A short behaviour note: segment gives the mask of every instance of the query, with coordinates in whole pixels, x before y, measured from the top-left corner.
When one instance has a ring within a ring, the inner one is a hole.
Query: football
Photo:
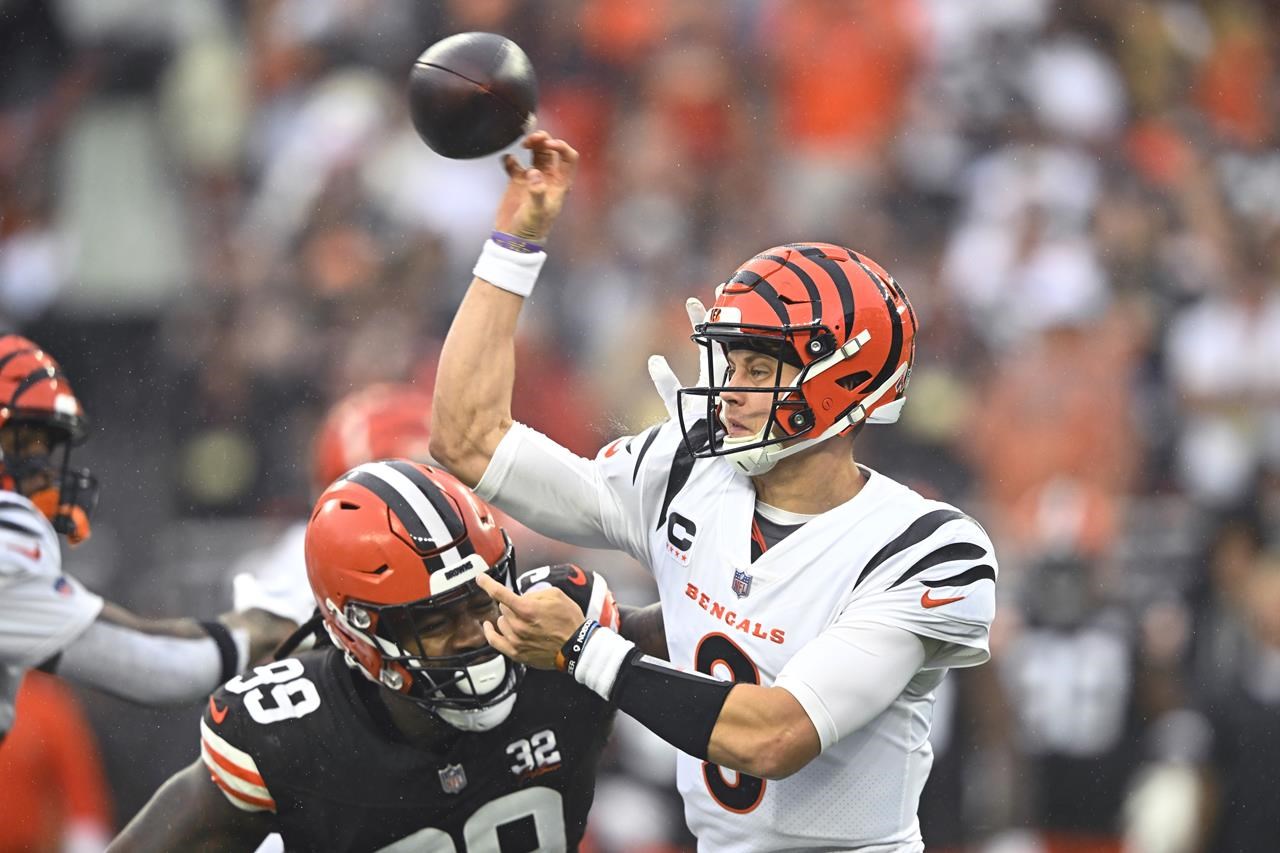
[[[493,33],[473,32],[453,35],[434,44],[419,56],[410,74],[408,92],[410,113],[415,129],[428,147],[442,156],[455,159],[469,159],[495,153],[534,128],[538,86],[532,64],[522,49],[509,39]]]

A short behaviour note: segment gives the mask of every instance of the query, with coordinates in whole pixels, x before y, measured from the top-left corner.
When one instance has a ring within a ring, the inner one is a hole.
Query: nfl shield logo
[[[744,598],[749,594],[752,581],[752,576],[744,570],[735,570],[732,582],[732,589],[738,598]]]
[[[438,770],[438,775],[444,792],[448,794],[458,794],[467,786],[467,780],[464,768],[459,764],[453,764]]]

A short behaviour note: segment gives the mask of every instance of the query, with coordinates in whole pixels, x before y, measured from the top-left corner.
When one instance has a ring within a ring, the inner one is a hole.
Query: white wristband
[[[499,288],[523,297],[529,297],[547,256],[545,252],[525,253],[505,248],[491,239],[485,241],[482,251],[473,270],[473,275]]]
[[[618,674],[629,652],[635,648],[635,644],[608,628],[599,627],[591,635],[579,658],[573,673],[574,679],[607,700],[609,699]]]

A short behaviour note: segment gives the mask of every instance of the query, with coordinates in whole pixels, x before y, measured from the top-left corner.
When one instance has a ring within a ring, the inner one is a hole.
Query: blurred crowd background
[[[918,359],[903,422],[863,433],[859,461],[972,511],[999,544],[1002,572],[992,665],[952,675],[937,701],[935,770],[921,809],[929,849],[1025,851],[1277,851],[1280,842],[1280,310],[1280,2],[1262,0],[173,0],[0,0],[0,323],[40,341],[63,362],[95,426],[81,457],[105,482],[93,541],[68,556],[69,570],[103,593],[149,615],[213,615],[230,605],[231,576],[310,506],[310,433],[335,399],[378,380],[409,381],[429,392],[436,354],[506,181],[497,159],[444,161],[419,143],[406,117],[405,79],[416,54],[445,34],[498,31],[525,47],[540,77],[539,123],[582,151],[581,178],[549,245],[550,261],[523,320],[516,416],[584,454],[662,417],[644,360],[662,352],[691,380],[696,368],[683,309],[762,248],[799,239],[837,242],[870,254],[904,285],[922,321]],[[47,707],[80,707],[90,744],[67,758],[0,754],[0,786],[46,786],[50,825],[92,820],[120,827],[167,775],[196,756],[196,709],[143,710],[80,689]],[[600,853],[670,850],[687,846],[667,754],[624,722],[598,791],[592,845]],[[606,573],[624,601],[651,601],[654,591],[636,565],[590,552],[577,559]],[[95,794],[61,780],[102,779]]]

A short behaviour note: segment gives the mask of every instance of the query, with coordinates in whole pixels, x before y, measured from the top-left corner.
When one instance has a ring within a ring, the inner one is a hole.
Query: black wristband
[[[564,644],[556,656],[555,663],[557,669],[572,676],[589,639],[596,629],[600,627],[599,622],[587,618]]]
[[[630,653],[620,669],[612,693],[612,698],[618,708],[634,718],[664,740],[692,756],[706,761],[711,735],[722,708],[734,684],[696,673],[680,671],[644,655],[637,649]]]
[[[202,621],[198,624],[210,637],[214,641],[220,655],[222,671],[219,680],[219,684],[224,683],[237,675],[240,670],[238,649],[229,629],[221,623],[216,621]]]

